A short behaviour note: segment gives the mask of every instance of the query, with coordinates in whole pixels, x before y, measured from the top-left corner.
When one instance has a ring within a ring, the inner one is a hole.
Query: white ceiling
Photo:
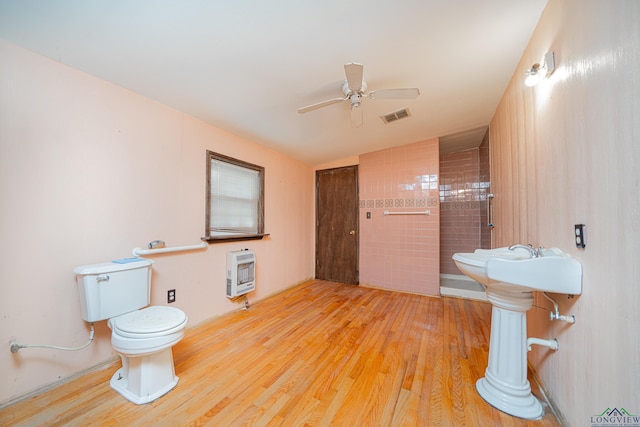
[[[456,142],[456,149],[478,145],[487,126],[543,10],[547,0],[402,0],[392,1],[354,0],[83,0],[0,0],[0,37],[138,93],[248,139],[313,165],[434,137]],[[364,99],[364,126],[351,128],[348,101],[300,115],[297,108],[343,95],[344,63],[362,62],[369,90],[411,87],[418,87],[422,94],[415,100]],[[385,125],[379,116],[407,106],[413,114],[409,118]]]

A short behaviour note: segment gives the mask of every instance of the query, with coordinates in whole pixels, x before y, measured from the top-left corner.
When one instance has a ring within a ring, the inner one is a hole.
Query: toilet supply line
[[[20,349],[27,348],[43,348],[59,350],[66,351],[78,351],[83,349],[89,346],[93,342],[95,333],[93,321],[90,324],[90,332],[89,339],[87,343],[81,346],[77,347],[65,347],[53,345],[41,344],[18,344],[15,340],[11,340],[10,345],[10,349],[13,354],[17,353]]]
[[[204,249],[208,248],[208,243],[202,242],[196,245],[181,246],[169,247],[165,247],[154,249],[144,249],[137,247],[132,250],[133,256],[137,257],[143,255],[152,255],[161,253],[165,253],[185,251]]]
[[[571,324],[574,324],[576,321],[575,315],[563,315],[559,313],[559,308],[557,302],[549,296],[546,292],[542,292],[543,296],[550,301],[551,301],[554,307],[554,311],[550,312],[550,320],[561,320]]]
[[[531,345],[539,345],[548,347],[555,351],[559,351],[559,344],[556,338],[550,340],[542,339],[541,338],[529,337],[526,341],[528,351],[531,351],[532,349]]]

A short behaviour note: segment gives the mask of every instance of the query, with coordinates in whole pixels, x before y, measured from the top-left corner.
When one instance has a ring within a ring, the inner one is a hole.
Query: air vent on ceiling
[[[408,108],[404,108],[384,115],[381,118],[385,124],[409,117],[411,114]]]

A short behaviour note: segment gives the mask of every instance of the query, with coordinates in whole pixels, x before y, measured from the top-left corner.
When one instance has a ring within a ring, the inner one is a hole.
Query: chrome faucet
[[[518,248],[526,249],[529,253],[530,254],[530,258],[535,258],[542,257],[542,253],[543,247],[535,248],[531,244],[527,245],[517,244],[509,247],[508,250],[512,251]]]

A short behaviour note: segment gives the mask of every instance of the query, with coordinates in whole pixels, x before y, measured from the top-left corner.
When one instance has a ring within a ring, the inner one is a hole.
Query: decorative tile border
[[[474,202],[440,202],[440,206],[442,210],[467,210],[471,209],[475,210],[483,208],[486,208],[486,202],[472,201]]]
[[[376,209],[387,208],[394,208],[437,207],[439,203],[438,197],[416,198],[406,198],[384,199],[374,199],[360,200],[359,205],[361,209],[365,208],[369,209],[378,208]]]

